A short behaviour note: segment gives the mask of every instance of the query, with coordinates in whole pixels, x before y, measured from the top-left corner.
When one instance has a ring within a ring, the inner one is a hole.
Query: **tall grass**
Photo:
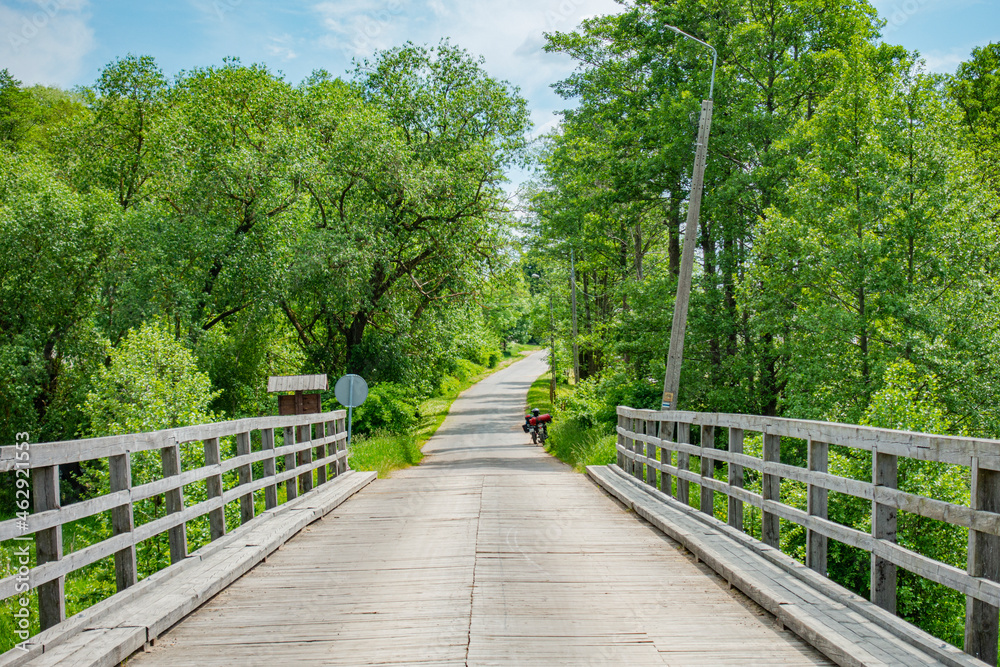
[[[583,472],[588,465],[606,465],[615,461],[615,437],[610,430],[602,426],[583,428],[575,421],[562,418],[563,410],[567,398],[572,395],[575,388],[570,385],[557,384],[556,405],[552,405],[549,399],[551,375],[543,375],[534,382],[529,389],[526,408],[537,408],[543,413],[553,413],[553,421],[549,428],[549,437],[546,443],[546,450],[552,455],[570,465],[579,472]]]

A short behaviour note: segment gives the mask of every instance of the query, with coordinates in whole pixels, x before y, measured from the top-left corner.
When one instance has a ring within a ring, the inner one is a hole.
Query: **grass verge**
[[[351,468],[357,470],[376,471],[381,479],[387,477],[394,471],[419,464],[423,457],[421,449],[443,423],[453,403],[462,392],[490,375],[511,365],[524,358],[524,353],[539,350],[540,346],[510,345],[503,359],[492,369],[468,362],[462,362],[456,375],[446,377],[442,384],[438,395],[426,399],[419,406],[420,418],[415,430],[402,434],[379,432],[353,438],[350,459]]]
[[[546,451],[573,467],[577,472],[583,472],[588,465],[606,465],[615,461],[615,435],[605,427],[599,426],[584,429],[574,421],[560,418],[560,412],[564,412],[566,401],[573,392],[575,387],[568,385],[557,385],[556,403],[554,407],[549,399],[550,375],[544,375],[535,381],[529,389],[526,408],[536,407],[543,413],[553,413],[553,421],[549,428],[549,437],[546,444]]]

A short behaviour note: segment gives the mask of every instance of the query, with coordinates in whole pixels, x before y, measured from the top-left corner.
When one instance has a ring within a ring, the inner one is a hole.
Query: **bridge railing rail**
[[[254,494],[262,495],[265,512],[349,470],[344,410],[319,414],[253,418],[135,434],[47,443],[20,442],[0,448],[0,475],[14,476],[16,517],[0,522],[0,543],[13,544],[15,574],[0,580],[0,602],[37,589],[39,621],[42,631],[66,619],[65,576],[113,555],[117,591],[124,590],[138,582],[136,545],[167,532],[171,565],[188,557],[188,522],[207,515],[211,542],[227,534],[226,505],[239,502],[239,523],[249,523],[255,516]],[[102,470],[108,477],[107,492],[65,505],[68,488],[65,479],[61,485],[60,466],[78,466]],[[64,553],[63,532],[67,525],[110,512],[111,535],[70,553]],[[163,508],[158,516],[136,526],[136,504],[152,501]],[[145,457],[143,484],[132,484],[136,458]],[[33,544],[34,562],[27,566],[24,555]]]
[[[965,651],[977,656],[996,656],[1000,597],[1000,441],[916,433],[832,423],[732,414],[642,410],[618,407],[617,462],[620,468],[644,483],[656,487],[685,505],[691,505],[691,484],[699,487],[698,507],[706,514],[715,515],[715,493],[726,496],[725,522],[744,533],[744,503],[761,510],[760,540],[780,550],[781,519],[806,529],[806,565],[826,577],[829,539],[866,551],[871,555],[871,601],[896,614],[897,566],[966,595]],[[898,512],[903,511],[969,530],[966,570],[912,551],[897,543]],[[898,489],[899,458],[967,467],[971,502],[967,506]],[[871,502],[870,530],[862,530],[829,519],[829,493],[833,492]],[[830,446],[871,452],[871,478],[861,480],[830,473]],[[782,462],[782,439],[804,441],[807,452],[805,467]],[[806,485],[806,511],[782,501],[782,486],[786,479]],[[748,433],[762,441],[759,457],[743,452]],[[759,473],[760,493],[745,487],[749,470]],[[716,465],[726,464],[726,480],[715,479]]]

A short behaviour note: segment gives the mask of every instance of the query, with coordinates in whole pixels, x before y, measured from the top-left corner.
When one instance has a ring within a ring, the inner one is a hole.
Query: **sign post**
[[[348,408],[348,436],[347,443],[349,449],[350,447],[352,432],[353,407],[360,406],[366,399],[368,395],[368,386],[366,381],[360,376],[353,374],[349,374],[340,378],[335,385],[335,396],[340,403]]]

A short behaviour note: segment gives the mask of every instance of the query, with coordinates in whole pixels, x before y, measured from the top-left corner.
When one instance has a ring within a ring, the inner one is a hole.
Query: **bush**
[[[392,382],[383,382],[372,386],[365,402],[354,410],[353,430],[358,433],[373,433],[378,430],[387,433],[404,433],[414,425],[418,417],[417,400],[412,391],[402,385]]]
[[[213,391],[208,375],[198,370],[194,355],[165,329],[153,324],[146,324],[137,330],[131,331],[118,347],[109,352],[110,365],[100,368],[92,380],[93,390],[87,394],[82,409],[90,423],[89,435],[100,436],[143,432],[209,422],[215,419],[208,406],[219,394]]]
[[[632,378],[623,373],[606,372],[604,375],[590,378],[581,382],[574,393],[568,398],[563,415],[565,419],[572,420],[581,428],[587,429],[599,426],[612,427],[617,423],[617,406],[624,405],[641,409],[659,408],[661,393],[660,381],[653,378]]]

